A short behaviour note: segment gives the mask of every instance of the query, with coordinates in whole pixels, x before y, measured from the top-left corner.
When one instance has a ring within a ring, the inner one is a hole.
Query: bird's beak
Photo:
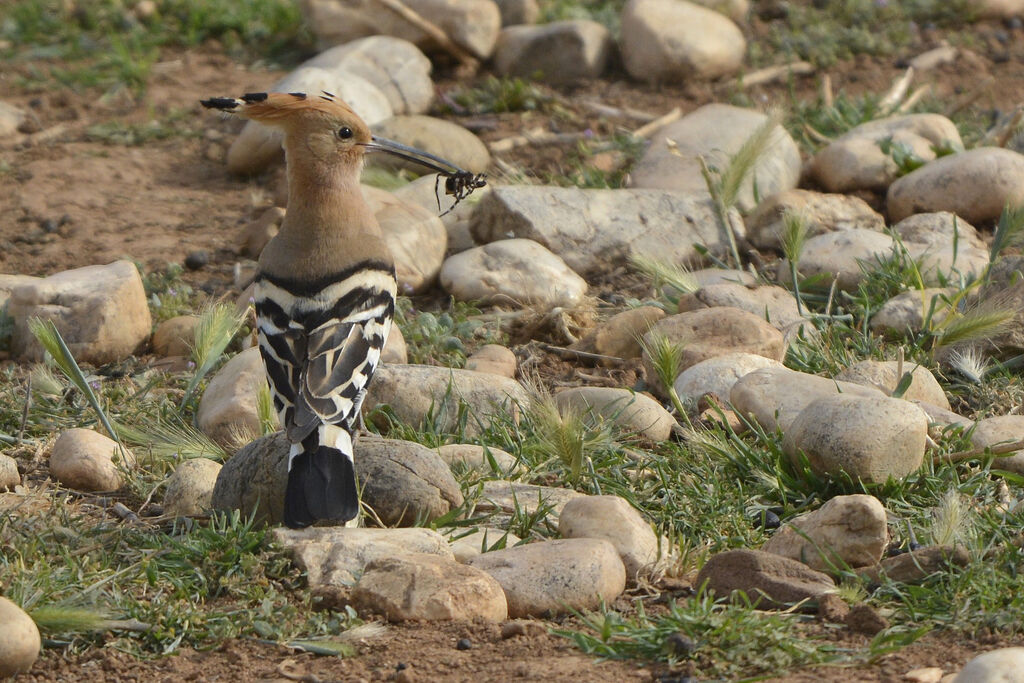
[[[364,147],[369,151],[376,151],[385,152],[403,159],[420,164],[438,173],[450,176],[457,173],[462,174],[468,173],[453,163],[434,155],[416,148],[405,145],[392,140],[374,136],[369,143],[364,143]]]

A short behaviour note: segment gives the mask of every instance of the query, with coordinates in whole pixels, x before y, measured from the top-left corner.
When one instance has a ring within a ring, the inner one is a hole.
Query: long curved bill
[[[468,172],[449,161],[419,149],[389,139],[373,136],[370,143],[364,143],[364,147],[369,151],[378,151],[387,153],[424,166],[436,172],[447,176],[468,174]]]

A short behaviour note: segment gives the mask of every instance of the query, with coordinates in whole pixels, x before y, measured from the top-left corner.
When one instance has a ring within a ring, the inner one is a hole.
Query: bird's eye
[[[346,126],[339,129],[337,134],[340,139],[349,139],[353,137],[353,133],[352,129]]]

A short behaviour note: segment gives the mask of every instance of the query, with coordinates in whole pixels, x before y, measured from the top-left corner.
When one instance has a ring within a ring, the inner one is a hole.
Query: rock
[[[446,464],[431,449],[409,442],[365,436],[357,440],[354,451],[356,472],[361,489],[362,502],[374,510],[383,523],[391,525],[409,525],[418,519],[430,520],[442,515],[462,503],[461,491]],[[227,461],[218,476],[211,503],[215,510],[240,510],[244,516],[255,515],[258,521],[273,524],[281,523],[287,478],[288,440],[281,431],[252,442]]]
[[[694,292],[682,295],[679,300],[678,309],[680,313],[708,308],[729,307],[740,309],[751,313],[768,322],[777,329],[783,330],[794,323],[803,320],[793,294],[784,288],[772,285],[750,287],[740,284],[723,283],[704,286]]]
[[[786,433],[797,416],[810,404],[835,395],[860,396],[875,400],[883,398],[884,394],[877,389],[794,371],[784,367],[768,367],[750,372],[738,380],[730,391],[729,398],[738,413],[752,417],[764,430],[773,431],[778,429]]]
[[[915,73],[933,70],[941,66],[954,63],[959,55],[959,50],[947,44],[943,44],[938,47],[931,49],[919,54],[910,60],[908,66],[915,68]]]
[[[665,311],[655,306],[641,306],[618,313],[602,323],[598,324],[596,328],[580,341],[572,345],[573,349],[624,359],[639,358],[644,352],[639,340],[650,328],[654,323],[665,317]]]
[[[990,255],[987,249],[955,245],[951,242],[943,244],[921,244],[905,241],[904,246],[909,257],[916,263],[924,284],[933,287],[960,280],[961,276],[967,281],[975,280],[982,276],[989,264]]]
[[[480,472],[486,475],[496,474],[501,475],[506,473],[516,466],[518,461],[515,457],[501,449],[472,444],[452,444],[443,446],[437,448],[438,455],[451,467],[462,467]],[[497,467],[496,472],[492,464],[491,459]]]
[[[441,270],[441,284],[444,289],[458,299],[464,301],[479,301],[491,304],[522,306],[538,305],[548,309],[561,306],[570,308],[578,306],[587,290],[587,282],[569,268],[563,260],[535,241],[528,239],[511,239],[498,241],[479,247],[475,247],[454,255],[445,260]]]
[[[626,70],[634,79],[651,82],[678,82],[699,79],[712,79],[736,73],[740,68],[746,48],[746,42],[740,29],[729,19],[714,11],[684,0],[629,0],[622,11],[620,47]]]
[[[975,423],[975,428],[971,435],[972,445],[977,448],[988,448],[1003,444],[1024,440],[1024,415],[1006,415],[1002,416],[991,417],[980,420]],[[1024,475],[1024,450],[1018,450],[1007,456],[996,459],[992,465],[993,469],[1004,470]]]
[[[69,488],[81,491],[113,491],[121,488],[124,483],[123,469],[132,467],[136,460],[128,449],[119,449],[118,443],[104,435],[88,429],[75,428],[63,431],[54,443],[49,462],[50,472],[56,479]]]
[[[371,127],[392,116],[393,111],[387,97],[374,85],[360,76],[346,72],[337,73],[332,70],[315,66],[302,65],[269,88],[273,92],[301,92],[314,95],[324,91],[331,92],[348,105]],[[250,120],[228,149],[227,166],[232,173],[247,175],[259,173],[273,163],[284,159],[282,144],[284,137],[283,130]]]
[[[782,363],[777,360],[754,354],[740,352],[716,356],[697,363],[684,370],[675,380],[674,388],[681,399],[691,401],[695,403],[709,393],[728,401],[733,385],[741,378],[757,369],[769,367],[783,368]]]
[[[879,582],[883,577],[895,582],[904,583],[918,582],[935,572],[947,571],[953,567],[965,567],[970,561],[970,556],[965,547],[958,545],[938,545],[926,547],[884,559],[878,566],[860,570],[857,573],[865,580],[871,582]]]
[[[758,284],[758,280],[750,273],[744,270],[720,268],[705,268],[691,271],[689,275],[698,289],[720,284],[737,284],[752,287]]]
[[[719,597],[726,597],[734,591],[741,591],[746,594],[751,603],[763,607],[779,607],[808,599],[813,599],[835,590],[835,584],[829,576],[810,568],[798,561],[757,550],[738,549],[721,552],[712,556],[701,569],[694,585],[714,592]]]
[[[516,535],[502,529],[483,527],[475,527],[468,529],[461,527],[456,527],[445,532],[449,537],[449,545],[457,561],[464,563],[470,558],[478,556],[482,553],[514,546],[521,541]]]
[[[908,216],[894,225],[892,229],[905,242],[925,245],[942,246],[957,243],[960,251],[966,248],[987,249],[986,245],[973,225],[953,214],[945,211],[930,213],[920,213]]]
[[[848,567],[855,568],[877,564],[881,559],[888,540],[886,509],[876,497],[863,494],[835,496],[816,510],[797,516],[779,528],[763,547],[763,551],[800,561],[819,571],[838,572]]]
[[[1001,257],[993,263],[986,282],[982,287],[978,297],[982,303],[989,302],[997,309],[1016,311],[1003,332],[992,336],[987,341],[986,352],[1000,359],[1007,359],[1024,351],[1024,255],[1008,255]]]
[[[428,35],[402,18],[390,12],[381,10],[380,6],[369,0],[304,0],[300,5],[307,24],[313,31],[320,46],[340,45],[367,36],[381,34],[405,39],[428,51],[437,51],[436,45]],[[405,4],[415,12],[438,27],[454,42],[479,59],[485,59],[491,55],[501,26],[501,17],[497,6],[490,0],[406,0]]]
[[[434,98],[434,85],[430,76],[433,64],[413,43],[403,39],[385,35],[374,35],[331,47],[303,64],[323,68],[339,75],[354,74],[375,85],[389,101],[393,115],[425,113],[432,106]],[[377,17],[381,19],[382,13],[378,12]]]
[[[398,325],[392,325],[383,349],[380,362],[390,364],[407,364],[408,360],[407,346],[402,333]]]
[[[974,425],[974,421],[960,415],[952,411],[917,400],[909,401],[921,408],[929,418],[929,435],[934,439],[941,438],[945,430],[950,427],[960,427],[965,432]]]
[[[0,597],[0,677],[9,677],[28,671],[38,658],[41,648],[41,640],[39,630],[31,617],[16,604],[7,598]]]
[[[536,515],[542,508],[546,508],[548,519],[557,523],[557,518],[568,502],[584,495],[571,489],[556,488],[501,480],[491,480],[483,482],[483,489],[477,505],[477,511],[482,512],[496,511],[509,514],[518,512],[528,515]]]
[[[808,239],[805,244],[798,266],[798,273],[805,278],[820,276],[837,280],[837,287],[843,291],[854,290],[866,277],[861,266],[863,262],[870,269],[878,265],[879,261],[888,261],[892,254],[895,244],[892,238],[886,234],[867,230],[852,229],[843,231],[827,233]],[[791,283],[789,259],[781,259],[776,273],[779,281],[786,284]]]
[[[939,667],[920,667],[906,672],[903,676],[903,680],[913,683],[940,683],[943,678],[943,669]]]
[[[1004,647],[978,655],[969,661],[951,683],[1014,683],[1021,680],[1021,673],[1024,669],[1024,647]]]
[[[922,409],[907,401],[885,397],[868,398],[861,396],[841,394],[818,398],[798,414],[784,434],[783,449],[797,466],[805,456],[812,471],[821,476],[836,476],[844,473],[854,481],[860,480],[872,483],[884,483],[890,478],[899,479],[916,471],[923,462],[929,420]]]
[[[869,636],[875,636],[880,632],[890,627],[889,621],[875,610],[872,606],[865,604],[858,604],[851,607],[850,611],[845,620],[846,624],[851,631]]]
[[[749,109],[723,104],[708,104],[688,114],[678,121],[662,128],[653,135],[651,145],[630,172],[630,186],[640,188],[651,188],[677,191],[695,198],[708,196],[707,185],[702,174],[699,158],[705,157],[709,165],[724,168],[729,158],[737,153],[742,146],[769,119],[765,114]],[[758,196],[769,196],[796,187],[801,173],[800,153],[794,141],[782,126],[775,126],[769,143],[740,189],[737,205],[742,212],[751,211],[757,204],[754,189],[756,183]],[[642,3],[663,2],[686,4],[684,0],[638,0]],[[681,260],[666,253],[654,254],[662,259]]]
[[[922,331],[926,315],[930,314],[930,319],[933,324],[940,324],[948,314],[950,308],[948,303],[955,294],[955,290],[944,288],[926,288],[922,290],[910,290],[894,296],[872,315],[869,324],[872,332],[896,337],[909,334],[916,334]]]
[[[427,553],[452,561],[454,557],[445,538],[435,531],[421,527],[396,529],[335,527],[311,527],[300,530],[283,528],[274,529],[271,533],[273,540],[290,552],[297,566],[307,574],[309,587],[324,585],[352,586],[370,562],[413,554],[419,557]]]
[[[859,190],[885,190],[897,177],[898,167],[893,159],[882,151],[879,142],[891,137],[894,142],[907,145],[922,159],[929,161],[936,157],[933,147],[944,146],[963,150],[963,144],[956,126],[946,117],[936,114],[909,114],[873,120],[855,127],[818,152],[810,164],[810,173],[827,191],[844,193]]]
[[[360,613],[366,612],[382,614],[390,621],[423,620],[429,621],[448,620],[480,620],[494,622],[506,620],[508,609],[502,586],[486,572],[441,556],[429,554],[404,554],[397,557],[379,558],[367,564],[352,593],[352,603]]]
[[[381,227],[385,241],[395,261],[396,271],[400,287],[404,293],[421,293],[433,285],[441,269],[447,247],[447,232],[443,224],[435,214],[419,206],[405,202],[386,191],[363,185],[363,194]]]
[[[520,407],[528,406],[531,401],[529,394],[518,382],[491,374],[423,365],[383,365],[378,367],[363,407],[365,415],[386,403],[399,422],[415,428],[422,425],[430,416],[436,421],[438,430],[444,432],[459,431],[460,406],[463,402],[468,406],[469,418],[465,425],[465,435],[474,436],[494,420],[516,419]]]
[[[561,257],[573,271],[584,276],[607,272],[626,263],[630,256],[645,255],[677,263],[695,262],[700,257],[693,244],[703,244],[713,253],[725,253],[727,243],[719,232],[713,206],[708,198],[655,190],[587,189],[523,185],[494,187],[480,202],[473,216],[471,231],[477,242],[484,243],[516,237],[532,239]],[[734,213],[734,225],[742,222]]]
[[[212,507],[211,502],[217,479],[222,467],[221,463],[205,458],[193,458],[183,462],[174,470],[167,483],[163,501],[165,514],[177,516],[189,516],[201,514]]]
[[[263,433],[257,408],[258,394],[267,383],[264,365],[258,347],[251,347],[238,353],[222,366],[209,382],[200,401],[197,413],[197,424],[200,430],[218,444],[229,450],[234,450],[240,444]]]
[[[741,25],[745,23],[749,10],[749,0],[691,0],[696,4],[712,9],[728,17],[736,23]]]
[[[972,11],[977,12],[979,18],[990,19],[1011,19],[1015,17],[1020,17],[1024,12],[1024,2],[1021,0],[977,0],[970,3]],[[964,683],[962,680],[955,683]]]
[[[891,221],[899,221],[913,214],[927,212],[950,211],[972,223],[980,223],[997,219],[1006,205],[1016,205],[1024,202],[1024,155],[1002,148],[982,147],[937,159],[895,181],[890,187],[887,196],[887,209]]]
[[[559,534],[564,538],[580,538],[605,539],[613,544],[625,567],[627,579],[631,582],[636,580],[638,572],[654,564],[659,558],[659,540],[649,522],[622,497],[611,495],[577,497],[567,503],[559,517]]]
[[[499,36],[493,60],[495,72],[503,76],[515,76],[555,83],[571,83],[581,80],[598,78],[605,72],[612,46],[612,38],[607,28],[595,21],[579,19],[553,22],[537,26],[519,25],[503,29]]]
[[[824,233],[855,229],[868,230],[880,232],[886,228],[884,218],[860,198],[841,194],[828,194],[799,189],[792,189],[775,194],[761,202],[746,219],[747,235],[750,242],[760,249],[771,249],[782,252],[781,234],[784,226],[783,217],[786,212],[796,213],[806,221],[808,238]]]
[[[15,135],[18,131],[18,129],[26,119],[26,113],[22,110],[6,102],[0,101],[0,138],[9,137]]]
[[[836,375],[835,379],[877,388],[890,396],[903,378],[898,374],[901,364],[897,361],[887,361],[865,360],[854,364]],[[944,391],[930,371],[926,368],[913,362],[904,362],[903,373],[912,373],[912,382],[900,398],[922,401],[946,410],[950,410],[950,405]]]
[[[824,593],[818,599],[818,608],[817,613],[819,618],[823,621],[830,623],[843,623],[849,613],[850,609],[849,605],[836,593]]]
[[[486,344],[475,351],[467,358],[465,370],[487,373],[509,378],[514,378],[517,366],[517,360],[515,355],[509,348],[496,344]]]
[[[679,367],[681,371],[709,358],[739,352],[759,355],[779,361],[784,358],[786,347],[782,333],[756,315],[736,308],[720,307],[688,312],[666,317],[654,325],[644,337],[645,341],[650,344],[655,335],[662,334],[672,341],[683,345]],[[650,386],[655,386],[656,374],[651,360],[646,352],[643,356],[645,372]]]
[[[18,468],[17,462],[9,456],[0,453],[0,492],[7,491],[13,491],[21,482],[21,477]]]
[[[508,604],[508,615],[512,618],[533,616],[544,617],[566,613],[572,610],[588,610],[597,608],[602,602],[609,603],[621,594],[625,587],[625,569],[614,546],[606,540],[577,538],[537,542],[482,554],[469,559],[467,563],[490,574],[502,585]]]
[[[622,431],[656,442],[667,441],[678,424],[669,412],[654,400],[643,394],[635,393],[628,389],[605,387],[573,387],[555,394],[554,398],[560,412],[574,410],[584,414],[590,413],[599,419],[612,422]]]
[[[24,275],[8,274],[0,273],[0,311],[4,310],[7,305],[13,290],[22,285],[37,283],[43,279],[41,278]]]
[[[285,209],[275,206],[266,210],[254,221],[248,224],[242,229],[240,237],[241,246],[240,251],[243,255],[253,259],[258,259],[264,247],[278,232],[285,215]]]
[[[374,126],[375,135],[393,140],[435,155],[473,173],[483,173],[490,164],[490,154],[485,144],[475,135],[464,127],[444,119],[421,115],[404,115],[393,117]],[[377,154],[367,156],[367,164],[390,169],[407,169],[416,174],[422,174],[430,170],[421,165],[401,160],[393,155]]]
[[[444,225],[448,235],[448,249],[450,253],[457,253],[477,246],[470,232],[472,215],[482,197],[491,190],[491,184],[479,189],[469,197],[456,205],[454,197],[445,194],[443,185],[439,186],[435,175],[425,175],[392,191],[393,195],[404,202],[417,205],[438,216]]]
[[[502,625],[501,636],[503,640],[522,636],[529,637],[543,635],[548,633],[546,626],[542,623],[538,621],[522,619],[518,619],[507,622]]]
[[[181,315],[165,320],[159,324],[153,334],[151,344],[155,354],[165,357],[190,357],[195,343],[195,329],[200,316],[190,315]]]
[[[501,16],[501,23],[502,27],[524,24],[533,24],[537,22],[540,17],[540,8],[537,0],[496,0]]]
[[[44,350],[29,330],[29,320],[36,317],[53,322],[78,362],[86,362],[97,366],[117,362],[142,349],[150,336],[152,321],[141,278],[134,264],[128,261],[117,261],[107,265],[89,266],[66,271],[14,287],[7,305],[8,315],[15,321],[11,345],[12,355],[25,361],[42,361]]]

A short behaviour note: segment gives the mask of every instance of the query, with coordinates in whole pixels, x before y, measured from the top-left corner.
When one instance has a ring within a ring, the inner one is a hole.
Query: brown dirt
[[[280,74],[242,68],[219,53],[167,51],[154,71],[144,100],[116,97],[106,101],[68,91],[27,93],[12,86],[19,66],[0,73],[6,101],[32,111],[43,133],[20,140],[0,140],[0,160],[11,170],[0,175],[0,272],[42,275],[128,256],[151,270],[182,261],[191,251],[208,251],[211,263],[187,278],[214,296],[230,292],[240,227],[271,204],[276,180],[273,171],[251,180],[230,177],[219,160],[239,124],[210,115],[196,104],[200,97],[261,90]],[[672,680],[681,673],[624,662],[601,662],[581,654],[569,641],[551,634],[502,640],[497,626],[480,624],[390,625],[386,634],[358,645],[359,657],[344,660],[303,654],[249,640],[230,641],[214,651],[183,650],[174,656],[141,661],[113,649],[93,648],[77,656],[49,648],[32,671],[19,681],[333,680],[466,681],[510,679],[564,681]],[[642,86],[614,75],[609,80],[560,91],[564,112],[556,116],[507,114],[484,118],[483,139],[492,141],[538,124],[565,131],[591,129],[599,135],[637,126],[636,122],[602,120],[573,104],[584,97],[661,114],[678,105],[686,112],[710,101],[729,101],[736,91],[728,85]],[[983,23],[970,29],[975,37],[972,55],[921,77],[951,109],[965,93],[972,93],[970,106],[983,117],[994,111],[1007,112],[1024,99],[1024,30]],[[972,641],[939,632],[874,663],[852,668],[821,667],[788,674],[779,681],[890,681],[915,668],[933,665],[952,672],[980,651],[1024,641]],[[191,118],[182,124],[196,133],[128,147],[89,140],[87,130],[96,124],[114,121],[141,123],[184,109]],[[860,58],[828,70],[836,93],[884,92],[903,71],[900,59]],[[520,148],[504,158],[540,177],[565,170],[570,147]],[[783,84],[751,89],[746,95],[757,104],[790,104],[790,89]],[[548,356],[542,361],[552,382],[579,382],[572,365]],[[842,629],[817,627],[836,638],[836,646],[864,647],[868,639]],[[598,294],[633,284],[620,272],[593,283]],[[811,98],[817,93],[819,78],[804,78],[794,84],[797,98]],[[934,46],[942,36],[927,34],[907,57]],[[474,647],[462,652],[454,647],[459,638],[470,638]],[[458,85],[441,73],[438,82],[442,92]],[[977,93],[974,89],[990,75],[995,84]],[[1004,43],[992,38],[999,30],[1010,36]]]

